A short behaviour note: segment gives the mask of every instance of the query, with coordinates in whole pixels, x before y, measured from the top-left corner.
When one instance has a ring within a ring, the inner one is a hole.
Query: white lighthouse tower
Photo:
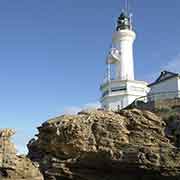
[[[135,99],[142,96],[146,96],[149,90],[146,82],[142,81],[138,81],[134,79],[134,71],[133,48],[133,43],[136,38],[136,34],[133,29],[131,18],[131,16],[128,12],[128,10],[124,11],[126,12],[122,12],[117,21],[117,26],[112,38],[112,47],[110,50],[106,60],[107,68],[106,78],[100,88],[102,93],[101,99],[101,103],[102,107],[108,110],[113,110],[122,109],[126,107],[132,103]]]

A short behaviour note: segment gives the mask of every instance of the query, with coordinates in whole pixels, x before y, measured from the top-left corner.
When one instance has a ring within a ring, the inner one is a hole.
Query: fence
[[[172,107],[179,106],[180,108],[180,91],[171,91],[167,92],[161,92],[150,94],[149,94],[146,96],[140,97],[136,99],[133,103],[133,107],[134,106],[138,108],[152,110],[156,108],[161,108]]]

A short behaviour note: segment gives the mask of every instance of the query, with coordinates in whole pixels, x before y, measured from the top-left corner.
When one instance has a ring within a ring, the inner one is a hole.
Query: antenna
[[[127,0],[125,0],[125,12],[128,16],[129,12],[129,1]]]
[[[131,31],[133,28],[132,26],[133,22],[132,23],[133,14],[131,12],[129,16],[130,27]]]

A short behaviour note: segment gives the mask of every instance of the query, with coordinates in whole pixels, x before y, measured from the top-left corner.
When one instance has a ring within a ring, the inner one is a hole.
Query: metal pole
[[[108,62],[108,69],[107,67],[108,71],[108,93],[111,94],[111,66]]]
[[[128,0],[125,0],[125,10],[127,16],[129,12],[129,5]]]

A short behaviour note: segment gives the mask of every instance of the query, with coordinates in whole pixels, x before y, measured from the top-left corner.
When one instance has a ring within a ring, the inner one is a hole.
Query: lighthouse
[[[112,40],[112,47],[109,58],[108,57],[108,62],[111,63],[111,60],[115,65],[116,63],[116,79],[123,80],[134,80],[134,73],[133,54],[133,44],[136,37],[136,35],[132,28],[131,19],[131,17],[127,16],[123,11],[118,19],[116,31],[114,32]]]
[[[100,87],[101,92],[102,94],[100,99],[102,108],[109,110],[115,110],[122,109],[126,107],[131,104],[134,100],[142,96],[146,96],[149,91],[148,85],[146,82],[142,81],[135,80],[134,73],[133,45],[136,38],[136,34],[133,27],[132,21],[132,17],[127,10],[122,12],[118,18],[115,30],[112,36],[112,44],[106,59],[107,72],[104,80]]]

